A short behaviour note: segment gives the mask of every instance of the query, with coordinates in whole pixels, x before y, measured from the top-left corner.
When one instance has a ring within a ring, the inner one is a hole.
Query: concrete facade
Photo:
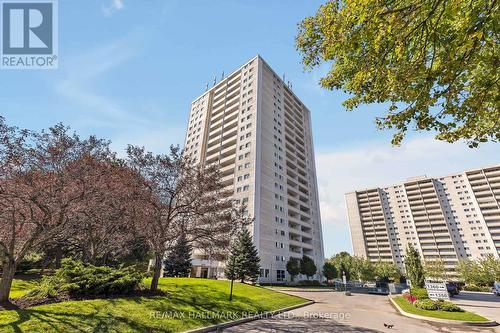
[[[311,129],[310,112],[286,84],[259,55],[257,56],[219,82],[192,103],[185,143],[185,154],[195,162],[207,165],[216,163],[220,168],[223,183],[232,191],[234,200],[247,206],[249,216],[255,218],[251,231],[261,259],[261,274],[259,282],[265,283],[290,281],[285,265],[290,257],[300,258],[305,254],[314,260],[320,273],[324,260],[324,256],[315,163]],[[203,276],[222,279],[223,273],[219,262],[213,260],[206,254],[198,250],[193,255],[193,276]]]
[[[410,178],[404,183],[382,188],[371,188],[348,193],[345,196],[354,255],[365,257],[375,262],[379,260],[394,262],[404,271],[405,248],[411,243],[418,250],[424,260],[432,260],[441,259],[450,275],[454,275],[454,269],[459,260],[476,259],[491,255],[498,258],[500,254],[500,164],[490,167],[475,169],[438,178],[422,176]]]

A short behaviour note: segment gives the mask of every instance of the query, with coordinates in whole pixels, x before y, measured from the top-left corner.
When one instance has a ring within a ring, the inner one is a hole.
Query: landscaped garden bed
[[[488,322],[488,319],[474,313],[465,311],[451,302],[443,301],[434,301],[420,295],[420,299],[414,295],[405,294],[402,296],[397,296],[393,298],[393,301],[405,312],[410,314],[448,320],[454,320],[468,322]]]

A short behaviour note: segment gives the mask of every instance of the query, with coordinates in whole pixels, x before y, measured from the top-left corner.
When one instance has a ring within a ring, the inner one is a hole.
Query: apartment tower
[[[324,258],[314,153],[312,138],[310,112],[292,91],[290,86],[281,79],[260,56],[257,56],[217,83],[198,98],[192,102],[185,142],[185,153],[196,163],[219,166],[224,185],[233,192],[234,201],[247,205],[249,215],[254,221],[250,228],[261,259],[261,271],[259,282],[264,283],[290,281],[285,264],[291,257],[300,258],[304,255],[311,257],[318,267],[318,279]],[[197,249],[193,256],[193,276],[223,278],[223,263],[214,260],[207,254]]]
[[[379,260],[393,262],[404,272],[404,259],[406,246],[411,243],[419,252],[424,260],[442,260],[449,274],[453,276],[454,269],[459,260],[476,259],[491,255],[498,258],[500,254],[500,164],[490,167],[471,170],[438,178],[422,176],[411,178],[404,183],[382,188],[370,188],[348,193],[345,196],[354,254],[365,257],[375,262]]]

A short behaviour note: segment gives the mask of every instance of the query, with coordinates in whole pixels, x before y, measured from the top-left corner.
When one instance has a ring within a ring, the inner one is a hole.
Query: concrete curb
[[[468,326],[492,327],[499,325],[495,320],[491,320],[484,322],[472,322],[457,320],[453,320],[436,318],[418,315],[409,313],[404,311],[394,300],[390,295],[388,297],[391,303],[398,311],[401,315],[412,318],[417,319],[428,321],[435,322],[450,324],[456,324]]]
[[[186,333],[205,333],[217,331],[227,328],[245,323],[264,318],[266,318],[285,312],[289,311],[309,305],[316,303],[310,299],[309,301],[304,303],[289,307],[273,311],[269,311],[262,314],[227,322],[215,325],[204,327],[183,332]]]

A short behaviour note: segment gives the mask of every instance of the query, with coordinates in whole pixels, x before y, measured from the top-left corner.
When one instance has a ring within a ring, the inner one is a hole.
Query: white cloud
[[[117,11],[123,10],[124,6],[123,0],[110,0],[107,5],[103,5],[101,8],[102,11],[104,15],[109,16],[113,14]]]
[[[422,175],[437,177],[452,173],[474,168],[500,163],[500,144],[486,144],[477,149],[470,149],[463,143],[457,143],[451,144],[435,140],[431,137],[417,137],[406,141],[401,147],[392,147],[386,141],[376,142],[365,142],[362,146],[348,149],[320,152],[316,155],[322,222],[325,235],[332,234],[335,229],[345,233],[345,239],[349,238],[346,228],[347,221],[344,198],[344,193],[370,187],[382,187],[393,184],[400,183],[413,176]],[[327,250],[341,251],[325,237],[324,241],[327,254],[333,254]]]

